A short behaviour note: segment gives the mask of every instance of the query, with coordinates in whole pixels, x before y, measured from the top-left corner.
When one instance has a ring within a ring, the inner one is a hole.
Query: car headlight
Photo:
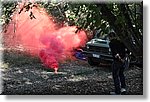
[[[109,47],[109,54],[111,54],[111,49]]]
[[[89,49],[89,46],[87,44],[86,48]]]

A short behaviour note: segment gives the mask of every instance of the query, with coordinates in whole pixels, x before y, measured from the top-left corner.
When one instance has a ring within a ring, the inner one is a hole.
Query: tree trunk
[[[133,31],[133,27],[131,21],[130,23],[130,19],[127,13],[124,12],[125,8],[123,6],[123,12],[121,9],[120,11],[124,13],[125,13],[125,22],[127,24],[124,24],[120,22],[117,21],[118,18],[115,16],[107,6],[106,4],[102,4],[97,6],[99,7],[101,12],[104,19],[109,22],[110,25],[114,30],[117,34],[127,47],[133,54],[135,56],[142,56],[143,52],[142,54],[142,48],[144,47],[140,46],[143,44],[136,38],[136,36]],[[121,17],[124,16],[124,15],[121,15]],[[133,40],[134,38],[135,42]],[[124,6],[123,3],[122,5]]]

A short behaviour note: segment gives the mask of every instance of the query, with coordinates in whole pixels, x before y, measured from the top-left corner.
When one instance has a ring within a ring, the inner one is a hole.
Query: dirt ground
[[[1,68],[3,84],[3,89],[2,94],[5,95],[26,95],[24,94],[33,95],[109,95],[109,92],[114,90],[113,82],[111,74],[111,68],[110,64],[100,65],[96,67],[93,67],[88,64],[87,61],[79,60],[68,60],[60,64],[58,72],[58,74],[54,74],[53,70],[45,68],[40,61],[39,58],[30,56],[26,54],[24,54],[20,52],[8,51],[4,51],[3,58],[3,62],[1,62]],[[126,69],[125,72],[126,79],[127,85],[127,95],[142,95],[143,93],[143,68],[140,68],[136,66],[130,66],[130,68]]]

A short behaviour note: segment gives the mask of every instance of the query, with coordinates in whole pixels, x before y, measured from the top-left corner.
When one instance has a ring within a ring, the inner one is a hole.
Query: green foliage
[[[143,10],[143,4],[142,2],[132,3],[115,3],[101,4],[95,3],[91,4],[87,3],[75,3],[69,2],[63,3],[65,2],[60,2],[56,4],[54,5],[56,6],[51,6],[51,13],[56,19],[56,20],[60,22],[62,20],[68,25],[74,25],[78,26],[79,29],[84,29],[88,31],[94,31],[98,29],[101,29],[102,31],[101,35],[106,34],[108,34],[111,29],[112,29],[115,31],[122,41],[126,43],[126,44],[133,53],[135,55],[140,55],[142,54],[143,42],[142,44],[143,34],[143,21],[142,16],[143,18],[143,13],[142,8]],[[52,13],[52,11],[55,11],[55,13]],[[64,19],[59,19],[62,18]],[[58,10],[58,14],[57,12]]]
[[[143,41],[143,2],[129,3],[80,3],[76,3],[60,1],[58,3],[57,0],[53,0],[51,1],[47,1],[41,2],[43,1],[37,1],[36,3],[40,5],[41,7],[45,8],[48,13],[53,16],[58,25],[64,25],[69,26],[73,25],[78,26],[79,30],[84,29],[88,31],[93,32],[96,30],[101,29],[102,31],[101,35],[105,34],[108,34],[111,29],[115,31],[122,41],[124,41],[129,48],[135,55],[142,54],[143,44],[142,39]],[[12,11],[13,13],[16,7],[17,3],[17,2],[8,2],[2,4],[2,14],[1,21],[2,19],[4,24],[8,24],[11,19]],[[28,10],[32,8],[32,3],[28,3],[22,8]],[[32,12],[31,13],[30,15],[29,15],[31,19],[36,18]]]
[[[12,14],[15,10],[17,5],[17,2],[13,1],[15,2],[2,2],[1,6],[2,5],[1,9],[2,13],[2,14],[0,19],[2,24],[8,24],[11,19],[12,15]]]

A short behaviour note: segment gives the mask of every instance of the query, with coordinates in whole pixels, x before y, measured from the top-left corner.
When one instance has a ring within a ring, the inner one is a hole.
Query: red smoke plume
[[[9,46],[18,47],[18,46],[24,49],[29,53],[33,55],[39,55],[40,58],[44,65],[49,68],[54,68],[56,72],[58,68],[58,63],[63,60],[64,60],[70,56],[71,56],[71,51],[75,48],[85,45],[87,39],[86,35],[84,31],[80,31],[76,33],[74,32],[78,29],[74,26],[67,26],[59,28],[56,25],[53,21],[52,17],[46,13],[45,9],[41,8],[37,7],[34,7],[28,11],[24,12],[26,11],[24,10],[19,14],[20,9],[17,11],[13,13],[12,21],[9,24],[7,28],[7,32],[4,35],[5,39],[5,45]],[[32,12],[35,18],[31,19],[29,15],[32,13],[30,12]],[[20,8],[21,8],[23,4],[21,4],[17,6]]]

